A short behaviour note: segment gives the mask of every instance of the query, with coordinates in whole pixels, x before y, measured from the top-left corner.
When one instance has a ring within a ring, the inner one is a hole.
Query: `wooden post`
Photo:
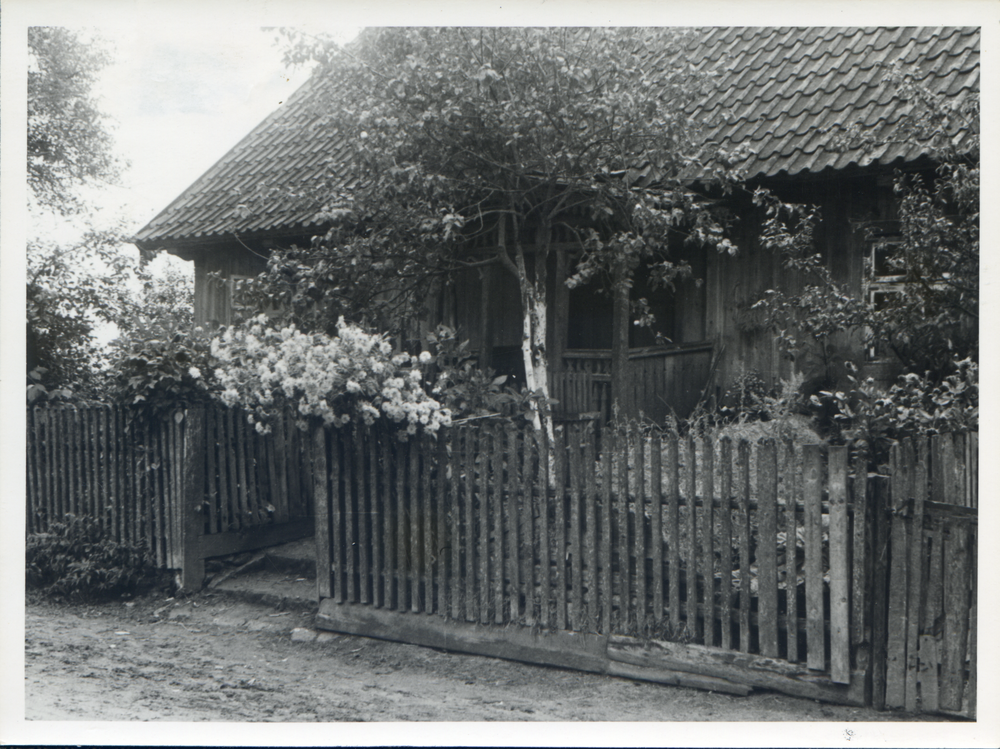
[[[889,483],[885,477],[875,477],[868,485],[871,489],[873,550],[872,559],[872,594],[870,598],[872,627],[871,653],[872,707],[879,711],[885,708],[888,581],[889,563]]]
[[[829,537],[830,581],[830,648],[831,680],[836,683],[850,684],[850,674],[849,564],[848,551],[847,479],[848,467],[847,446],[830,446],[829,451],[828,485],[829,507]]]
[[[778,657],[777,566],[776,562],[777,534],[777,456],[775,442],[768,438],[758,446],[758,540],[757,549],[758,571],[758,626],[760,654],[767,657]]]
[[[804,460],[803,473],[805,516],[805,576],[807,628],[807,668],[822,671],[825,667],[823,589],[822,568],[822,538],[821,515],[822,479],[821,446],[813,444],[803,446]]]
[[[315,534],[317,586],[317,600],[332,597],[331,541],[330,523],[332,515],[331,510],[325,428],[321,425],[315,425],[313,429],[313,463],[315,490]],[[341,586],[337,584],[338,592]]]
[[[205,455],[206,451],[205,414],[201,407],[187,410],[184,447],[183,502],[181,508],[183,519],[181,526],[182,539],[181,578],[181,588],[191,592],[200,590],[204,582],[205,566],[201,548],[201,541],[204,530],[204,515],[203,510],[205,483]]]

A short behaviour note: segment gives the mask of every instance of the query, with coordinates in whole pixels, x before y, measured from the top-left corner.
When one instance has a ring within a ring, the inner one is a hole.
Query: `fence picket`
[[[807,629],[806,633],[807,655],[807,667],[811,670],[823,670],[825,666],[822,555],[822,454],[820,445],[811,444],[803,446],[803,488],[805,511],[804,523],[805,537],[805,573]]]
[[[491,436],[488,430],[483,430],[478,436],[478,449],[476,453],[479,469],[479,523],[478,527],[479,535],[479,578],[478,582],[479,600],[479,619],[482,624],[489,624],[490,602],[490,572],[489,533],[490,526],[488,489],[489,465]]]
[[[801,476],[794,446],[790,438],[780,442],[779,453],[779,484],[784,502],[783,526],[785,534],[785,560],[784,564],[786,615],[786,660],[793,663],[798,662],[798,612],[797,511],[798,498],[801,494]]]
[[[896,444],[892,447],[890,455],[890,474],[893,478],[891,500],[893,509],[890,546],[891,551],[889,595],[887,629],[885,706],[890,707],[903,707],[905,698],[906,626],[906,604],[908,572],[907,567],[907,530],[904,518],[901,513],[911,495],[907,484],[912,470],[907,462],[905,454],[901,454],[900,445]]]
[[[477,621],[479,617],[474,585],[476,568],[475,559],[475,522],[473,490],[475,465],[474,460],[475,455],[472,430],[463,427],[463,463],[465,510],[466,529],[464,538],[465,562],[464,576],[465,582],[465,616],[468,621]]]
[[[870,633],[871,619],[869,612],[872,587],[873,530],[872,525],[873,520],[868,495],[867,457],[860,453],[853,462],[853,481],[851,487],[851,499],[853,507],[853,522],[851,588],[851,638],[852,652],[856,653],[856,670],[868,671],[871,661]]]
[[[737,473],[739,480],[737,495],[738,515],[738,537],[740,570],[739,618],[740,632],[740,651],[749,652],[751,647],[750,613],[751,603],[750,546],[750,444],[741,438],[737,446]]]
[[[450,589],[447,574],[446,556],[448,552],[446,526],[447,509],[450,505],[447,493],[448,483],[447,473],[448,461],[447,448],[443,437],[438,436],[436,443],[437,448],[435,492],[435,499],[437,526],[436,541],[434,547],[434,570],[433,583],[436,591],[437,601],[436,612],[441,616],[447,618],[450,604],[449,595]]]
[[[704,561],[702,565],[704,578],[704,645],[715,645],[715,613],[715,548],[714,540],[716,535],[714,513],[715,486],[714,481],[714,441],[706,437],[702,442],[702,460],[699,467],[702,476],[703,492],[702,528]]]
[[[507,504],[508,563],[509,595],[508,608],[511,621],[519,621],[521,617],[521,580],[520,567],[522,558],[520,544],[520,518],[519,509],[521,490],[521,452],[519,448],[519,438],[518,431],[508,426],[506,433],[508,461],[508,478],[509,484]]]
[[[721,647],[728,650],[732,648],[732,611],[731,602],[733,562],[732,524],[732,443],[728,437],[723,437],[720,441],[719,454],[719,490],[721,506],[720,515],[720,593]]]
[[[69,512],[75,515],[82,515],[81,505],[80,452],[81,437],[80,432],[80,417],[79,412],[75,407],[67,411],[69,426],[69,438],[66,442],[67,452],[69,456],[68,463],[70,480],[67,501]]]
[[[650,519],[651,559],[651,614],[653,626],[659,628],[664,619],[663,554],[663,535],[662,452],[662,440],[659,434],[653,433],[650,443]]]
[[[567,444],[570,487],[569,492],[570,510],[569,514],[570,528],[570,537],[569,541],[571,566],[570,581],[572,588],[572,596],[570,628],[574,630],[582,630],[584,618],[583,597],[583,557],[581,549],[582,543],[581,502],[580,474],[581,468],[580,453],[579,449],[581,436],[578,424],[572,424],[567,431]]]
[[[550,564],[550,547],[548,510],[549,504],[548,499],[550,458],[549,444],[545,430],[537,430],[535,437],[535,446],[538,470],[538,492],[539,562],[540,589],[539,594],[539,615],[542,628],[548,628],[550,624],[551,573]]]
[[[757,475],[758,481],[757,506],[758,528],[757,558],[758,570],[758,632],[760,653],[767,657],[778,657],[777,569],[776,558],[777,536],[777,457],[774,440],[766,440],[758,444],[757,455]]]
[[[346,599],[346,577],[343,511],[345,491],[342,484],[343,464],[340,430],[328,430],[324,428],[327,438],[325,455],[329,455],[329,469],[328,488],[330,499],[330,520],[332,537],[329,564],[331,569],[333,596],[338,603],[344,603]]]
[[[370,574],[371,568],[368,523],[370,517],[369,490],[365,460],[370,432],[361,425],[355,424],[353,434],[355,447],[353,475],[355,490],[354,516],[353,520],[354,542],[357,548],[356,564],[355,570],[357,577],[357,593],[360,603],[365,604],[370,603]]]
[[[923,568],[924,564],[924,506],[927,490],[928,445],[926,439],[911,440],[905,446],[913,476],[911,495],[913,499],[913,512],[908,537],[910,558],[908,563],[909,575],[909,589],[907,598],[906,627],[907,655],[904,705],[909,712],[917,709],[918,654],[919,618],[921,599],[924,592]],[[831,539],[831,556],[833,552],[833,544]]]
[[[969,655],[969,673],[967,689],[968,714],[971,719],[977,718],[978,643],[978,528],[974,525],[971,530],[972,538],[970,551],[968,555],[969,565],[971,569],[971,601],[969,617],[968,639]],[[970,474],[969,478],[970,482],[975,480],[975,474]]]
[[[409,459],[410,443],[395,441],[393,449],[396,480],[396,528],[397,532],[396,551],[396,571],[397,611],[402,612],[409,610],[410,581],[409,572],[411,565],[407,541],[409,537],[409,521],[406,502],[406,477],[410,464]]]
[[[421,456],[419,442],[415,440],[408,440],[410,462],[409,466],[408,499],[410,534],[409,542],[410,596],[410,609],[412,613],[420,613],[426,601],[423,585],[423,574],[424,550],[422,534],[422,526],[424,518],[424,512],[422,491]]]
[[[601,541],[600,545],[601,583],[601,632],[607,634],[611,633],[613,602],[612,535],[613,523],[612,516],[613,506],[612,476],[613,466],[613,432],[611,432],[601,453],[602,492],[601,501]]]
[[[103,527],[112,539],[119,540],[117,533],[117,520],[109,478],[110,462],[108,413],[108,407],[102,406],[95,410],[98,439],[95,449],[97,460],[95,464],[96,479],[95,488],[95,500],[102,522]]]
[[[941,709],[956,711],[961,710],[965,678],[965,663],[969,630],[970,599],[969,594],[969,530],[965,523],[957,522],[950,525],[944,548],[944,587],[945,609],[943,640],[943,651],[941,655],[941,681],[939,693],[939,701]]]
[[[565,501],[567,484],[566,475],[566,436],[563,428],[556,428],[553,448],[554,496],[554,523],[555,537],[554,562],[554,582],[556,595],[555,604],[555,626],[562,631],[567,628],[567,578],[566,574],[567,552]]]
[[[637,431],[634,446],[635,494],[633,519],[633,529],[635,568],[635,622],[638,633],[644,632],[646,628],[647,591],[645,532],[645,501],[646,491],[645,468],[645,437]]]
[[[81,468],[81,479],[82,485],[79,493],[82,513],[95,520],[99,528],[104,528],[97,505],[97,495],[95,490],[96,448],[98,437],[96,431],[94,414],[92,409],[83,409],[79,414],[81,431],[78,445]]]
[[[597,501],[596,478],[595,435],[593,425],[589,425],[584,431],[584,463],[585,485],[584,489],[585,501],[585,550],[584,555],[586,570],[587,619],[586,630],[592,632],[598,632],[599,609],[597,576],[598,576],[597,526],[596,511]]]
[[[830,614],[830,668],[831,680],[835,683],[850,684],[850,634],[849,589],[847,487],[848,446],[831,446],[828,451],[828,464],[829,525],[828,536],[829,540]]]
[[[618,550],[619,570],[619,582],[618,586],[620,625],[627,628],[632,622],[629,540],[628,527],[629,505],[628,458],[630,433],[623,429],[616,432],[615,453],[618,480],[617,490],[618,532],[615,544]]]
[[[697,476],[698,462],[696,452],[696,441],[692,435],[686,440],[685,481],[685,534],[687,538],[686,580],[687,584],[687,627],[690,634],[697,642],[704,643],[704,621],[699,619],[699,578],[700,572],[697,515]]]
[[[453,430],[449,435],[451,439],[447,444],[448,456],[448,479],[452,510],[450,515],[451,525],[450,552],[450,581],[451,585],[450,596],[450,617],[454,620],[459,620],[462,614],[460,608],[460,582],[463,578],[461,566],[462,557],[461,524],[461,516],[462,498],[460,493],[461,443],[462,432]]]
[[[371,601],[377,607],[382,607],[384,600],[383,595],[384,591],[383,582],[384,577],[382,539],[382,523],[384,522],[385,472],[384,466],[381,462],[381,432],[368,428],[368,439],[369,493],[371,552]]]
[[[491,433],[493,454],[492,459],[493,489],[492,494],[493,546],[493,558],[491,562],[491,571],[493,575],[493,597],[494,619],[496,624],[504,624],[504,576],[505,572],[503,527],[504,467],[502,431],[497,427],[493,427]]]
[[[257,458],[258,435],[247,419],[240,419],[245,435],[246,460],[248,485],[247,486],[247,504],[245,520],[249,528],[260,523],[260,510],[261,506],[258,488],[261,484],[259,477],[259,462]]]
[[[328,464],[326,430],[322,427],[315,427],[313,431],[313,462],[314,470],[313,479],[316,485],[315,494],[317,499],[315,520],[316,526],[316,557],[315,561],[317,580],[317,594],[320,599],[332,597],[333,591],[331,561],[331,546],[336,537],[332,532],[331,507],[336,504],[336,499],[331,497],[330,477],[333,466]]]
[[[944,619],[943,598],[943,543],[944,537],[942,523],[935,523],[931,530],[929,542],[930,550],[928,558],[926,600],[920,624],[921,635],[919,639],[919,650],[920,670],[923,676],[921,680],[921,707],[926,711],[935,711],[939,709],[939,698],[938,691],[939,683],[938,672],[940,664],[940,649],[942,634],[939,627],[934,627]]]
[[[368,542],[368,525],[371,518],[371,486],[368,481],[369,472],[365,470],[365,460],[369,455],[369,447],[372,439],[371,430],[357,424],[354,432],[357,449],[355,456],[355,484],[357,488],[357,507],[356,511],[358,555],[358,592],[362,603],[368,603],[371,599],[371,547]]]
[[[400,521],[394,509],[395,485],[395,477],[398,465],[395,459],[396,454],[393,444],[399,440],[383,439],[380,444],[380,451],[382,458],[382,503],[384,560],[383,601],[384,608],[396,609],[398,592],[396,585],[397,575],[396,523]]]
[[[536,574],[535,560],[538,556],[537,547],[537,535],[535,531],[535,512],[538,483],[537,485],[538,466],[537,443],[531,436],[525,433],[522,444],[525,462],[522,483],[524,493],[522,514],[523,524],[523,545],[524,553],[522,558],[523,570],[522,574],[525,588],[525,623],[533,627],[538,617],[537,586],[540,582]]]

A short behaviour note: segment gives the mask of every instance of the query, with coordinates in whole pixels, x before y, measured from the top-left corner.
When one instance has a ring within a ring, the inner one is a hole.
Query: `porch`
[[[710,378],[714,346],[710,341],[670,346],[653,346],[629,349],[626,392],[632,401],[627,407],[636,417],[662,425],[670,414],[680,417],[688,416],[704,394]],[[556,402],[553,408],[558,420],[594,419],[606,425],[612,416],[612,351],[608,349],[578,349],[563,351],[563,367],[552,374],[551,396]]]

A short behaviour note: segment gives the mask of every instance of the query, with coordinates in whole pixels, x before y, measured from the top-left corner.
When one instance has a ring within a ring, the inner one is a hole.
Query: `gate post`
[[[207,446],[205,427],[205,414],[203,408],[189,408],[185,415],[185,435],[183,457],[183,476],[181,513],[181,563],[180,586],[184,591],[193,592],[201,590],[205,575],[205,566],[202,550],[202,539],[204,531],[205,461]]]

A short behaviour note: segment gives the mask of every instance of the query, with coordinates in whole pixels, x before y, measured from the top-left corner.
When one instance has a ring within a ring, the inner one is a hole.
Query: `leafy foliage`
[[[27,328],[27,371],[44,370],[39,382],[50,388],[72,388],[84,396],[100,393],[99,371],[106,368],[108,359],[95,337],[97,327],[119,321],[133,303],[128,285],[139,272],[138,256],[133,253],[123,253],[120,245],[126,240],[120,230],[89,230],[78,243],[66,246],[40,240],[29,242],[27,257],[26,298]]]
[[[149,414],[163,414],[191,405],[207,402],[211,398],[213,386],[209,336],[198,327],[194,331],[154,329],[118,344],[117,359],[113,368],[116,398],[127,405],[140,406]]]
[[[489,417],[507,419],[517,422],[531,419],[531,413],[537,396],[525,390],[518,391],[506,384],[507,375],[497,376],[493,370],[480,368],[470,352],[468,339],[460,342],[454,330],[442,325],[427,336],[428,346],[434,354],[434,368],[436,372],[432,393],[453,414],[453,423]]]
[[[845,390],[823,391],[810,397],[812,404],[819,414],[821,423],[827,426],[827,437],[836,442],[852,441],[856,448],[867,452],[874,463],[884,461],[892,442],[911,436],[967,432],[978,430],[978,366],[972,359],[957,362],[955,371],[938,382],[913,373],[904,374],[887,391],[877,386],[872,378],[861,379],[856,376],[856,368],[850,367],[853,374],[848,376],[849,388]]]
[[[754,191],[754,203],[764,209],[765,217],[761,234],[761,242],[764,248],[779,255],[782,267],[805,279],[802,291],[790,294],[778,289],[768,289],[752,309],[763,310],[767,324],[775,332],[780,347],[792,357],[800,371],[813,373],[813,381],[829,387],[842,376],[845,357],[846,335],[864,329],[871,319],[871,310],[864,300],[858,298],[844,285],[836,282],[822,256],[814,251],[814,235],[821,216],[818,207],[784,202],[764,187]]]
[[[113,154],[109,122],[97,107],[91,90],[98,74],[111,60],[99,44],[85,42],[66,27],[28,27],[28,61],[27,161],[29,194],[39,205],[64,215],[81,211],[84,207],[77,190],[89,182],[116,179],[121,165]]]
[[[145,548],[121,544],[106,537],[95,520],[87,517],[67,515],[64,523],[54,523],[49,533],[30,534],[26,541],[26,583],[29,588],[40,589],[45,595],[76,602],[108,599],[133,594],[139,586],[152,580],[154,568]]]

